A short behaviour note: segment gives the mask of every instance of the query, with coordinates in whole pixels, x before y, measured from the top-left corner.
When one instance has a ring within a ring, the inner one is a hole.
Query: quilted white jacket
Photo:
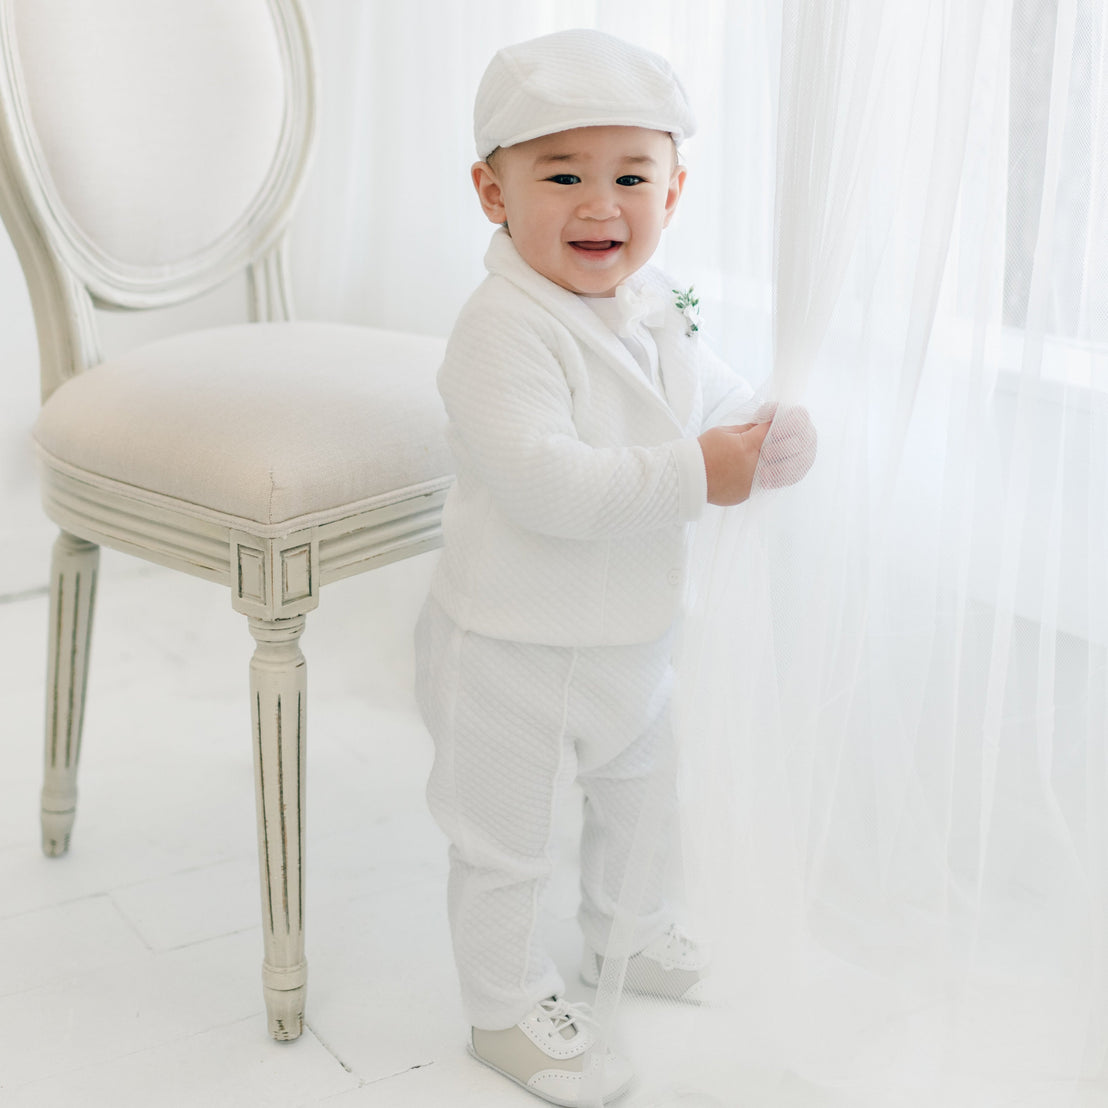
[[[624,345],[578,297],[536,273],[520,258],[506,230],[496,231],[485,260],[489,275],[463,308],[451,336],[437,382],[449,417],[449,441],[457,463],[457,479],[443,511],[444,549],[432,582],[432,593],[459,626],[487,636],[550,645],[614,645],[652,641],[664,634],[681,614],[689,527],[706,505],[706,478],[697,435],[710,425],[740,419],[753,390],[687,330],[669,281],[651,266],[639,271],[630,283],[663,295],[671,306],[663,325],[654,330],[665,397],[653,389]]]

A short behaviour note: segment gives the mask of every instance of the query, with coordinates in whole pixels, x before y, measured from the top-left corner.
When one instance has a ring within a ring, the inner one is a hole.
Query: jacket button
[[[668,583],[672,586],[677,586],[681,583],[682,577],[682,572],[678,569],[671,569],[667,576]]]

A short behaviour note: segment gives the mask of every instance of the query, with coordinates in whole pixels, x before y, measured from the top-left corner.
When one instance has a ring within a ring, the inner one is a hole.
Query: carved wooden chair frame
[[[45,779],[42,794],[43,845],[48,855],[66,852],[76,809],[76,779],[100,544],[228,586],[234,609],[246,615],[256,644],[250,674],[265,955],[263,979],[270,1030],[276,1038],[295,1038],[301,1032],[305,990],[302,873],[306,680],[299,640],[307,613],[317,606],[321,585],[438,546],[441,507],[450,479],[434,480],[390,500],[291,532],[280,526],[247,528],[179,512],[154,497],[96,485],[63,468],[45,465],[41,476],[45,511],[61,528],[52,561]],[[44,403],[65,381],[101,362],[94,307],[141,309],[173,305],[212,289],[244,267],[248,272],[250,314],[254,321],[284,321],[291,317],[285,258],[286,228],[310,153],[315,110],[315,85],[309,37],[299,0],[267,0],[283,59],[287,102],[276,155],[267,179],[252,203],[220,240],[171,267],[154,272],[109,258],[75,224],[56,193],[30,119],[13,30],[13,0],[0,0],[0,209],[25,273],[36,322]]]

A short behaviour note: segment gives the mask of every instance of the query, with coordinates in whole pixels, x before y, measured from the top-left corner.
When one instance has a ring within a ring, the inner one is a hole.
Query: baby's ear
[[[687,170],[684,166],[677,164],[673,171],[667,192],[663,226],[668,226],[676,210],[678,202],[682,193],[687,175]]]
[[[474,164],[471,169],[471,177],[485,215],[491,223],[502,224],[506,222],[506,212],[501,184],[493,168],[485,160]]]

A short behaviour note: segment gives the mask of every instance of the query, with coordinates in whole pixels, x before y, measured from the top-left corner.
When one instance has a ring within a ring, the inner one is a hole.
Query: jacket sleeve
[[[758,405],[751,385],[702,342],[700,356],[700,368],[704,415],[702,429],[715,426],[739,424],[750,422]]]
[[[647,446],[596,446],[582,441],[574,421],[574,391],[564,366],[580,362],[581,355],[572,337],[544,314],[520,309],[528,302],[512,297],[493,313],[488,303],[467,305],[455,326],[439,376],[439,386],[450,422],[448,435],[458,463],[460,481],[473,480],[483,485],[497,510],[519,528],[566,539],[595,540],[683,524],[698,517],[704,505],[687,473],[703,463],[695,438]]]

